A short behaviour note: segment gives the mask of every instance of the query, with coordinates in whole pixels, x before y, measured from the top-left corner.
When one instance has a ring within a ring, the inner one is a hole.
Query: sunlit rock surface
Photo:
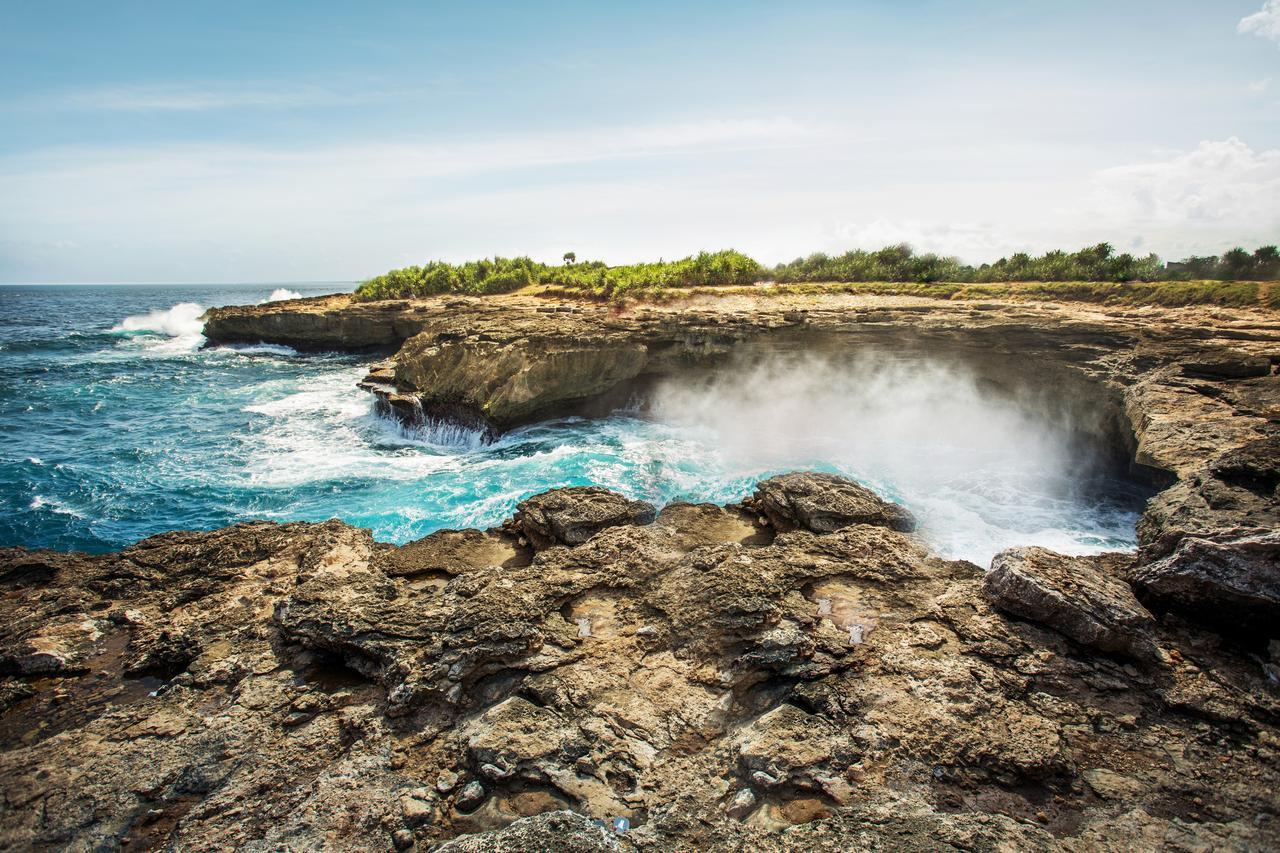
[[[1066,558],[1041,550],[1002,554],[993,577],[972,564],[939,560],[887,518],[820,533],[762,525],[754,508],[675,504],[659,514],[596,527],[577,544],[522,545],[515,531],[444,531],[402,547],[382,545],[343,523],[245,524],[215,532],[166,534],[104,557],[11,550],[0,553],[0,659],[5,666],[0,721],[0,838],[8,846],[403,849],[451,841],[450,850],[783,849],[913,848],[1126,849],[1155,846],[1260,849],[1280,843],[1275,794],[1280,778],[1276,650],[1238,644],[1187,617],[1148,614],[1120,579],[1132,557]],[[633,505],[600,489],[543,494],[531,503],[575,518]],[[789,487],[836,512],[854,485],[823,476],[789,475]],[[623,836],[592,825],[618,816],[631,822]],[[1017,572],[1017,589],[999,579]]]

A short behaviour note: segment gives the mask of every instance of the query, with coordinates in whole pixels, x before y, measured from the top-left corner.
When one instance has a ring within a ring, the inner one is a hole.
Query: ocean
[[[954,375],[914,392],[914,402],[876,409],[852,404],[853,394],[833,399],[752,398],[727,421],[723,403],[711,412],[672,391],[652,413],[539,423],[490,442],[459,429],[409,431],[375,414],[372,398],[355,387],[371,358],[339,354],[303,354],[275,345],[203,348],[201,314],[209,307],[350,290],[351,284],[21,286],[0,287],[0,544],[104,553],[166,530],[215,528],[250,519],[319,521],[335,517],[371,529],[377,540],[404,543],[442,528],[485,527],[499,524],[522,498],[557,486],[595,484],[662,505],[675,500],[727,502],[742,499],[764,476],[801,467],[848,473],[917,512],[930,543],[944,555],[986,563],[1000,547],[1036,543],[1074,554],[1131,548],[1143,493],[1122,483],[1074,480],[1070,463],[1047,465],[1043,431],[1007,413],[1008,428],[991,440],[992,416],[957,394]],[[940,437],[911,430],[922,420],[920,406],[946,409],[951,423],[976,422]],[[841,408],[833,429],[813,441],[814,405]],[[809,441],[787,439],[799,418]],[[768,432],[743,432],[744,421]]]

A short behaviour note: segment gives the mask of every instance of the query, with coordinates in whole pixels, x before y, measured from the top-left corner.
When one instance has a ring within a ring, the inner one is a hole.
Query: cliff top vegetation
[[[537,285],[553,286],[572,293],[603,299],[661,299],[697,288],[760,285],[840,285],[854,292],[907,294],[942,298],[1013,297],[1125,303],[1246,305],[1261,301],[1280,308],[1280,292],[1256,283],[1280,279],[1280,250],[1268,245],[1251,252],[1239,247],[1219,256],[1200,256],[1166,264],[1154,254],[1142,256],[1116,252],[1110,244],[1102,243],[1073,252],[1057,250],[1036,256],[1020,253],[976,266],[933,253],[919,253],[904,244],[873,251],[853,250],[840,255],[814,254],[769,268],[735,250],[702,253],[681,259],[611,266],[601,261],[577,262],[574,253],[566,252],[563,265],[542,264],[527,257],[484,259],[457,264],[438,261],[392,270],[361,283],[354,294],[361,301],[458,293],[476,295],[506,293]]]

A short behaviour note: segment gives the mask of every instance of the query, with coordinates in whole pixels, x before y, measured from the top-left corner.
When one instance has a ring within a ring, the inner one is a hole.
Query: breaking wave
[[[151,333],[167,335],[173,337],[196,336],[202,335],[204,322],[201,318],[205,309],[199,304],[192,302],[183,302],[166,309],[152,311],[147,314],[128,316],[110,330],[114,333]]]

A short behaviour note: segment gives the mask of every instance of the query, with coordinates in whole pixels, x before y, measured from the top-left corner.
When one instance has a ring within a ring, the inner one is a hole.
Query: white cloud
[[[1254,94],[1262,94],[1268,91],[1272,82],[1272,78],[1263,78],[1249,83],[1247,87],[1248,91]]]
[[[224,187],[258,188],[263,183],[311,184],[320,188],[338,182],[364,182],[368,187],[389,186],[402,191],[414,179],[456,177],[514,170],[694,153],[698,154],[800,145],[813,138],[811,130],[787,118],[717,120],[608,128],[594,131],[535,133],[433,143],[375,143],[288,149],[232,145],[197,145],[156,148],[98,149],[66,148],[0,159],[0,184],[34,187],[48,181],[77,181],[90,190],[105,185],[133,186],[136,191],[189,192],[193,181]]]
[[[1103,170],[1095,177],[1100,211],[1109,218],[1132,222],[1187,225],[1218,224],[1252,232],[1261,227],[1273,228],[1280,223],[1280,149],[1255,151],[1239,139],[1232,137],[1224,141],[1205,141],[1192,151],[1176,154],[1164,160]]]
[[[1280,43],[1280,0],[1266,0],[1261,10],[1240,20],[1237,27],[1239,33],[1244,34],[1251,33]]]

